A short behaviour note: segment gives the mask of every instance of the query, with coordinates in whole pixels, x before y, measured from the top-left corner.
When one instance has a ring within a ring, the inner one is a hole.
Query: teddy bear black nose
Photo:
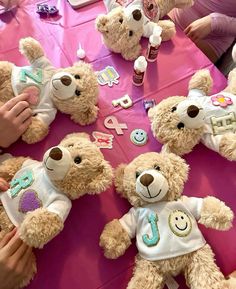
[[[139,21],[141,19],[142,15],[140,10],[139,9],[135,9],[132,13],[134,20]]]
[[[192,105],[188,107],[187,112],[188,116],[192,118],[194,118],[198,115],[199,111],[199,108],[197,106],[193,105]]]
[[[64,77],[60,77],[62,78],[60,79],[63,84],[67,86],[69,86],[70,85],[72,81],[70,77],[68,76],[62,76]]]
[[[55,148],[54,148],[50,151],[49,156],[51,158],[54,160],[58,160],[62,159],[62,154],[63,156],[61,149],[57,147]]]
[[[148,174],[144,174],[140,179],[140,181],[143,185],[147,187],[152,183],[154,179],[152,175]]]

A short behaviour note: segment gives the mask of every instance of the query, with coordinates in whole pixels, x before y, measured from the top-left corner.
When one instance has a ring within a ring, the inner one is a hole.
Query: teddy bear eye
[[[76,90],[75,93],[77,96],[80,96],[81,92],[78,90]]]
[[[80,164],[82,160],[80,159],[82,158],[78,156],[74,158],[74,163],[79,164]]]
[[[156,165],[155,164],[154,169],[155,169],[159,171],[160,171],[160,166]]]
[[[120,17],[119,22],[122,24],[123,23],[123,19],[121,18]]]
[[[136,179],[140,176],[140,172],[136,172]]]
[[[129,31],[129,36],[131,37],[133,35],[133,31]]]
[[[80,79],[80,76],[78,74],[74,76],[76,80],[77,79]]]
[[[176,111],[178,109],[175,107],[173,107],[171,111],[172,112]]]
[[[179,129],[183,129],[185,126],[181,121],[179,124],[178,122],[177,128]]]

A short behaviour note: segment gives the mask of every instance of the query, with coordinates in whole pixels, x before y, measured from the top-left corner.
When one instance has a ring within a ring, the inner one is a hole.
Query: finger
[[[185,27],[184,33],[187,34],[189,33],[191,29],[191,25],[189,25],[186,29]]]
[[[9,184],[5,179],[1,178],[0,179],[0,191],[5,191],[9,188]]]
[[[16,271],[19,272],[23,273],[25,267],[27,263],[31,260],[32,260],[32,248],[28,247],[27,248],[24,254],[20,260],[19,261],[16,268]]]
[[[27,93],[23,93],[11,99],[2,106],[3,109],[5,110],[5,109],[9,111],[19,102],[22,101],[26,101],[28,97],[28,94]]]
[[[29,117],[28,119],[24,121],[24,123],[20,125],[19,130],[20,130],[20,134],[23,134],[27,129],[31,123],[32,121],[32,117]]]
[[[23,241],[19,238],[18,234],[15,234],[11,239],[5,246],[2,250],[3,254],[8,257],[12,256],[19,248],[22,245]]]
[[[15,252],[11,257],[11,259],[14,263],[18,263],[19,260],[24,256],[26,252],[29,248],[29,246],[25,243],[23,242],[21,245]]]
[[[7,233],[0,242],[0,248],[2,248],[9,242],[16,232],[17,230],[15,227],[11,232]]]
[[[24,268],[23,271],[23,275],[27,276],[32,275],[32,274],[35,270],[36,269],[34,264],[34,267],[33,265],[35,262],[35,257],[32,252],[31,252],[30,256],[27,261],[23,268]]]
[[[19,124],[23,123],[29,118],[32,116],[32,111],[29,107],[25,109],[17,116],[17,121]]]
[[[19,102],[10,110],[8,114],[11,117],[9,118],[14,118],[16,117],[24,111],[25,109],[29,107],[29,103],[25,101],[21,101]]]

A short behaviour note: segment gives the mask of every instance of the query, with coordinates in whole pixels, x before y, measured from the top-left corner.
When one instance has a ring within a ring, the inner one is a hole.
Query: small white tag
[[[179,285],[172,276],[168,276],[168,278],[167,278],[165,283],[168,288],[171,289],[178,289],[179,287]]]

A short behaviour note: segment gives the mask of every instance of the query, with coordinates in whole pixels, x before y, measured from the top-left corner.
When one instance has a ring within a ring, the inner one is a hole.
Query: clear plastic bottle
[[[141,86],[142,85],[144,81],[144,77],[147,66],[147,62],[144,56],[141,56],[137,58],[134,63],[133,83],[133,84],[137,86]]]
[[[147,57],[146,57],[149,62],[153,62],[156,61],[160,45],[162,40],[161,36],[160,36],[162,32],[162,28],[158,26],[156,28],[155,26],[153,33],[149,38],[149,42],[147,52]]]

